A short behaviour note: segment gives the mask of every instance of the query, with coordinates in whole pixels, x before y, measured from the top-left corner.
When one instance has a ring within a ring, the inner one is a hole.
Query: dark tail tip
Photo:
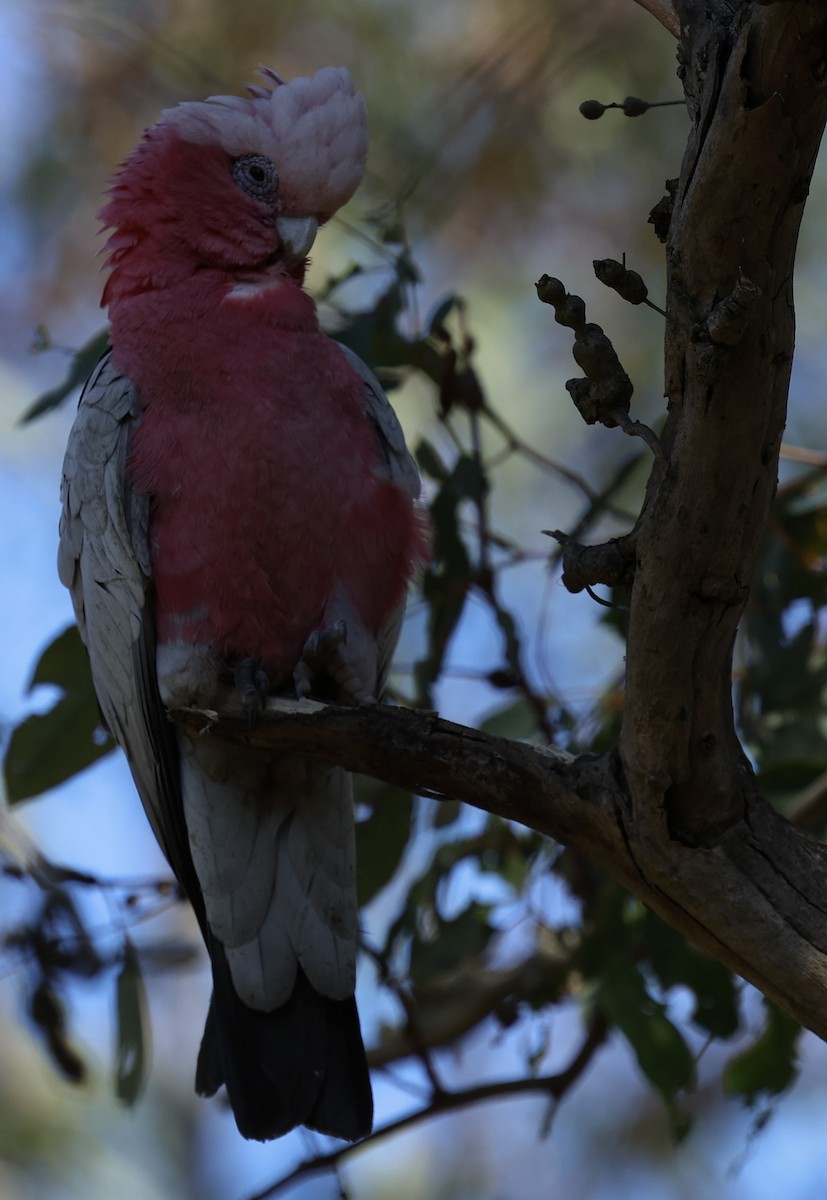
[[[248,1008],[235,993],[222,947],[212,944],[214,992],[199,1053],[195,1085],[199,1095],[212,1096],[224,1082],[239,1131],[245,1138],[264,1141],[278,1137],[303,1124],[321,1133],[352,1141],[371,1133],[373,1110],[371,1087],[355,1000],[333,1001],[316,993],[300,968],[290,1001],[270,1014]]]

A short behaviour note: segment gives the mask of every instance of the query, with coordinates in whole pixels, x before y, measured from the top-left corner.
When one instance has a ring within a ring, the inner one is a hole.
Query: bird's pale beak
[[[279,216],[276,221],[276,225],[283,252],[283,262],[290,268],[305,259],[313,244],[318,228],[318,220],[314,217],[293,217]]]

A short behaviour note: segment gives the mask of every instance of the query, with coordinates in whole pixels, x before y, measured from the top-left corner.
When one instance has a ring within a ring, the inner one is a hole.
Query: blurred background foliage
[[[632,415],[657,427],[662,414],[661,317],[628,305],[593,279],[591,260],[626,255],[657,301],[663,292],[662,250],[646,217],[679,167],[687,123],[681,106],[587,122],[577,113],[581,100],[677,99],[673,39],[630,0],[351,0],[244,0],[41,0],[0,9],[4,53],[0,294],[6,582],[5,809],[0,811],[4,949],[0,1092],[0,1189],[4,1196],[246,1196],[319,1146],[301,1133],[271,1148],[242,1144],[220,1108],[195,1102],[189,1088],[208,990],[191,923],[144,832],[131,784],[99,731],[86,663],[53,571],[59,463],[78,387],[102,347],[95,214],[108,176],[164,105],[239,88],[261,61],[290,76],[345,62],[367,97],[373,141],[366,185],[319,240],[309,282],[327,327],[373,365],[392,394],[422,471],[436,531],[435,560],[415,590],[392,682],[394,697],[501,734],[588,754],[612,745],[622,714],[624,592],[607,595],[611,610],[561,588],[556,546],[541,530],[558,527],[587,542],[626,531],[640,503],[649,453],[618,430],[584,429],[563,388],[573,369],[567,335],[536,300],[533,283],[544,271],[560,277],[605,328],[635,384]],[[353,1196],[654,1196],[774,1196],[783,1160],[786,1197],[824,1194],[827,1158],[801,1108],[826,1092],[824,1050],[718,964],[704,957],[582,858],[515,825],[366,780],[359,787],[359,887],[366,939],[359,998],[376,1081],[380,1125],[429,1109],[433,1117],[339,1165]],[[737,650],[735,694],[741,730],[764,787],[792,818],[821,834],[827,821],[827,653],[823,581],[827,534],[823,381],[825,173],[816,176],[802,238],[798,352],[783,478]],[[803,1173],[791,1185],[787,1158],[793,1121]],[[338,1195],[336,1180],[312,1179],[301,1195]],[[467,1090],[467,1109],[445,1096]]]

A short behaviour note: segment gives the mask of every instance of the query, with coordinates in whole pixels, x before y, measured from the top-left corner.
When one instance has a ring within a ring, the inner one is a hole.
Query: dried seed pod
[[[579,107],[579,111],[583,117],[589,120],[595,120],[600,118],[605,113],[607,106],[594,99],[582,102]]]
[[[624,100],[621,106],[623,111],[626,116],[631,117],[642,115],[650,108],[650,103],[640,98],[631,96],[627,96]]]
[[[628,269],[621,263],[614,259],[593,260],[593,266],[596,277],[600,282],[618,292],[620,296],[631,304],[638,305],[644,302],[648,296],[648,289],[642,278],[638,273]]]
[[[564,285],[560,280],[545,274],[537,281],[536,286],[538,297],[542,302],[555,306],[563,301],[567,293]]]

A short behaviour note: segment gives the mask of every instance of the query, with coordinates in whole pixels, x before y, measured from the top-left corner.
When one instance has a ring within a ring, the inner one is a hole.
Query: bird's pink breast
[[[202,277],[196,285],[131,300],[112,318],[116,364],[138,384],[144,412],[133,443],[131,469],[137,489],[153,496],[151,524],[152,558],[159,638],[213,644],[222,654],[250,656],[266,666],[274,683],[291,673],[308,635],[320,625],[338,579],[344,583],[368,627],[378,628],[402,598],[420,537],[409,497],[374,473],[379,451],[363,409],[361,381],[330,339],[318,331],[313,303],[291,283],[262,290],[261,296],[228,297],[225,285],[216,293]]]

